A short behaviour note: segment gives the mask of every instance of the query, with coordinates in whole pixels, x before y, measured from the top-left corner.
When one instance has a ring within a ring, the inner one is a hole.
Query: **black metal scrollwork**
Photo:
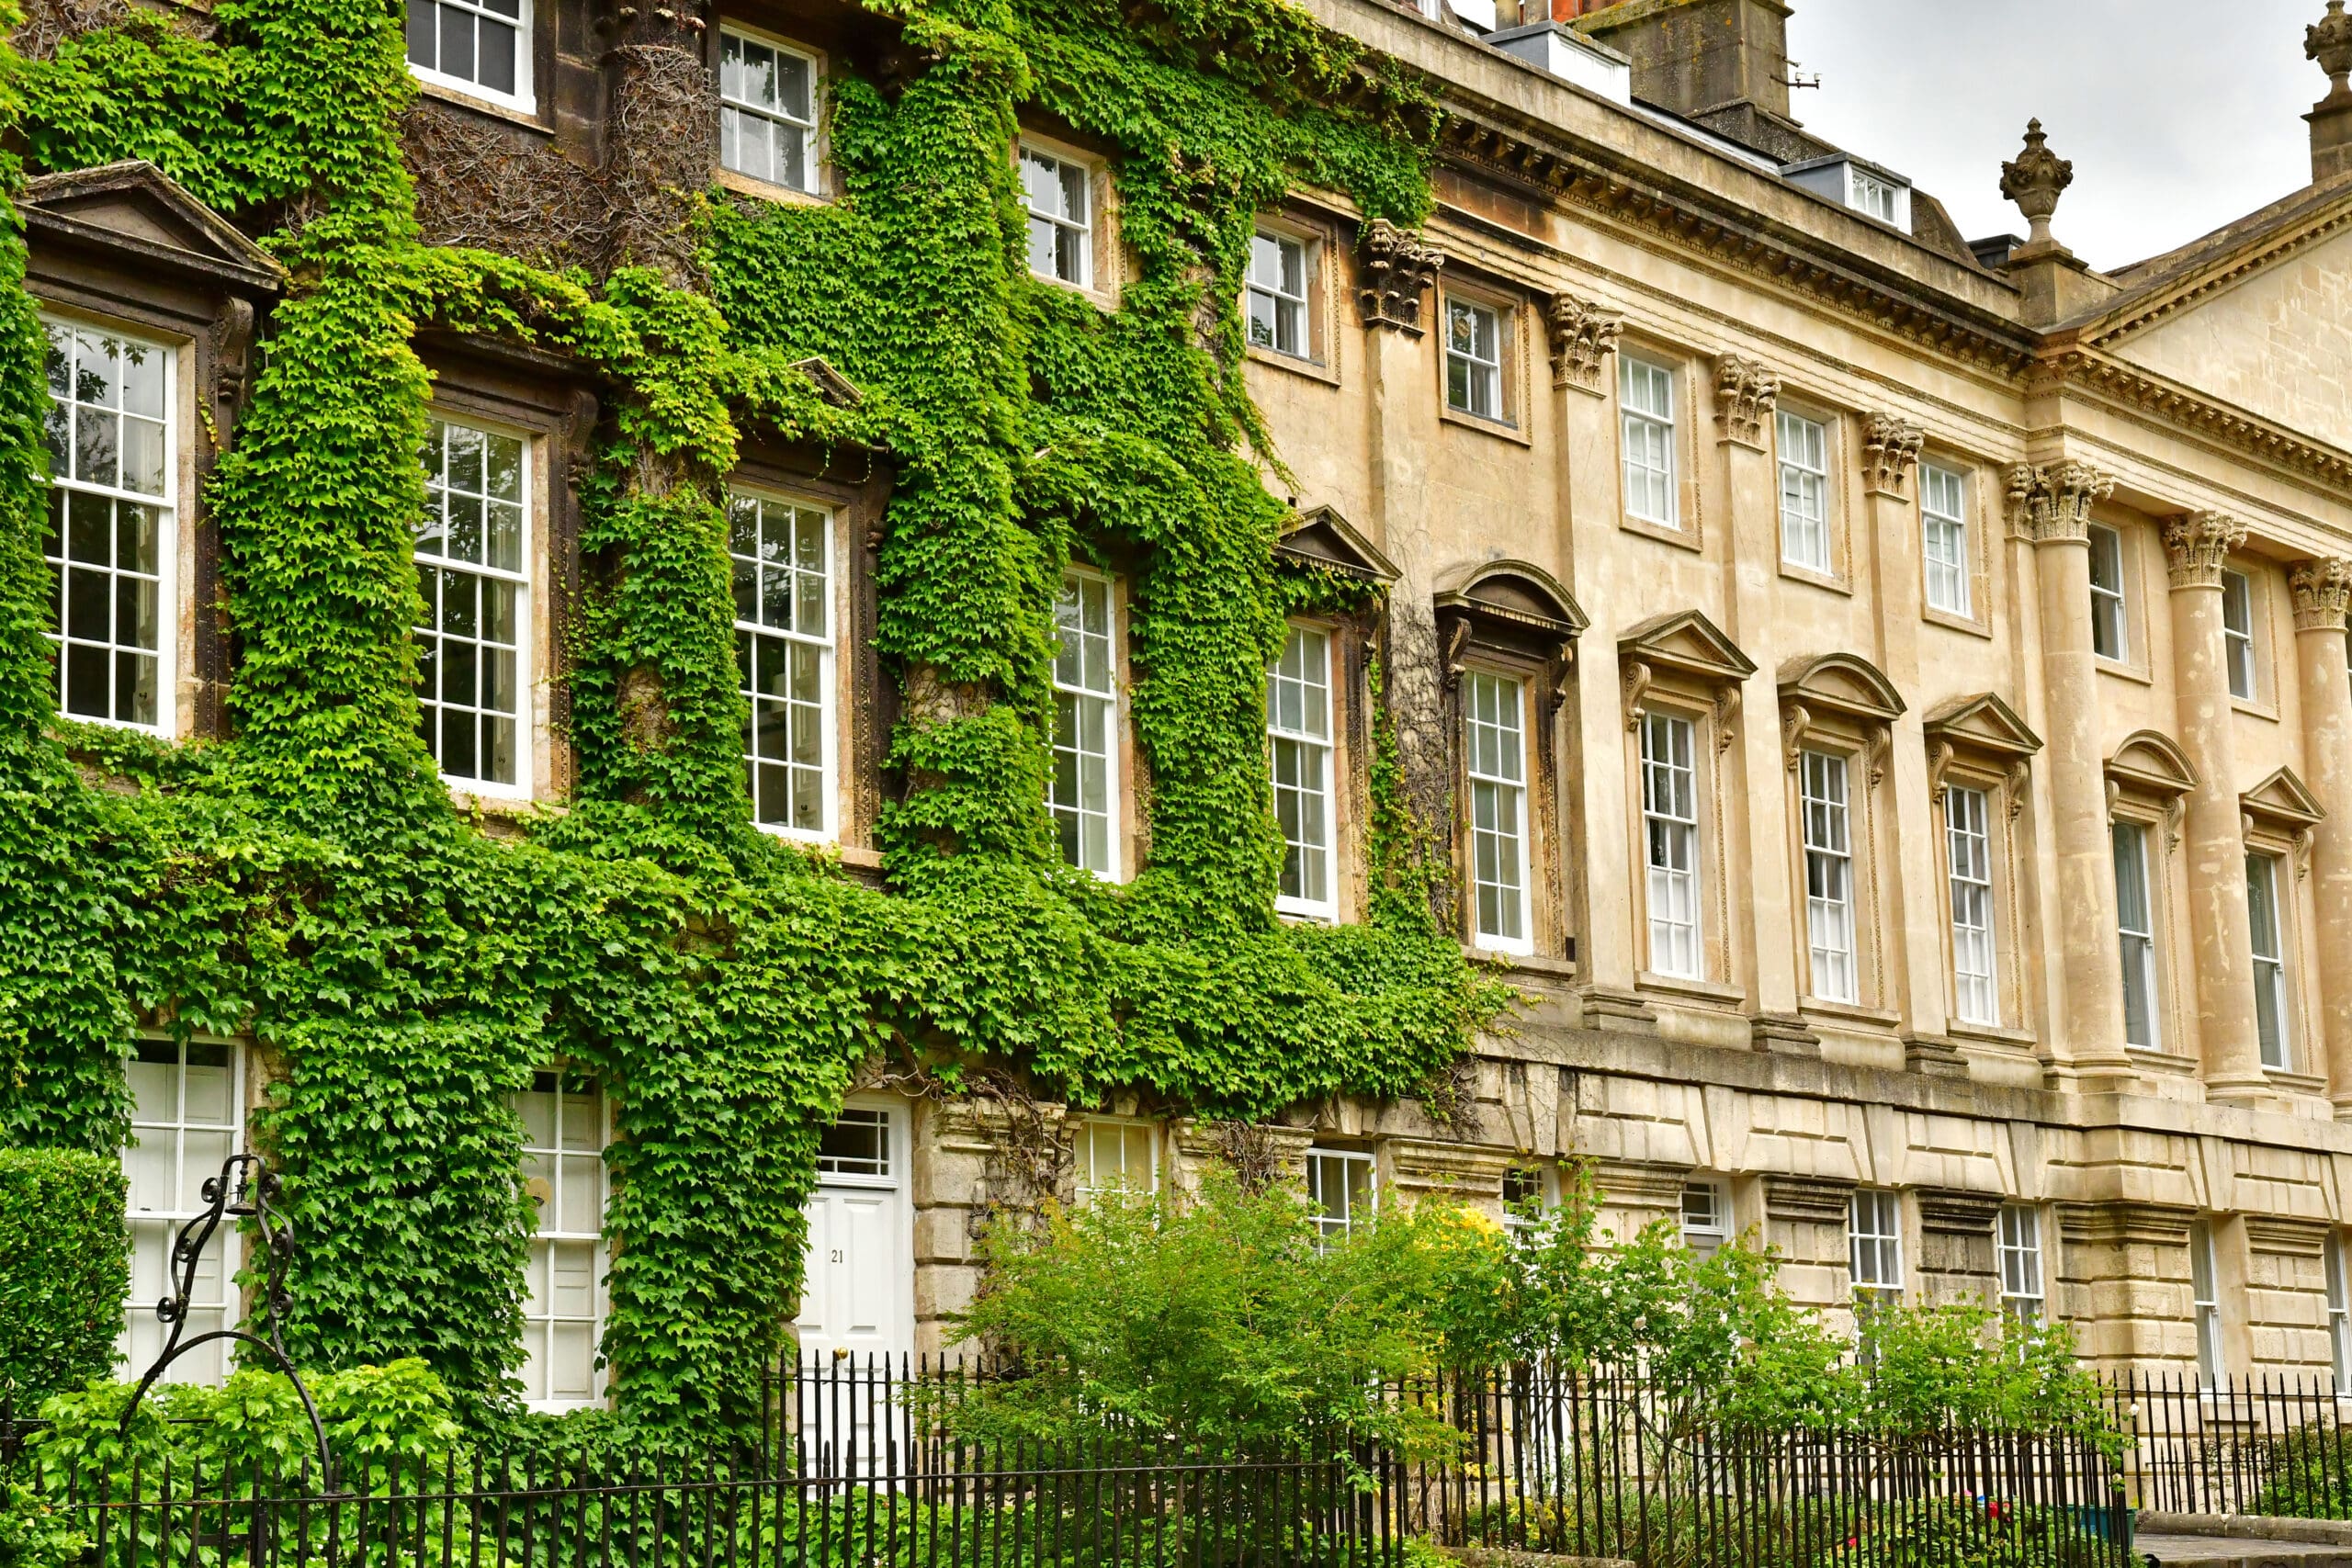
[[[156,1303],[155,1317],[171,1327],[164,1349],[141,1379],[119,1418],[118,1434],[125,1437],[145,1394],[175,1359],[200,1346],[218,1340],[234,1341],[266,1353],[292,1383],[311,1425],[325,1494],[337,1490],[334,1460],[312,1397],[283,1348],[279,1317],[291,1308],[285,1278],[295,1248],[291,1225],[276,1206],[279,1180],[257,1154],[242,1153],[229,1156],[217,1177],[206,1179],[200,1192],[208,1208],[181,1226],[172,1249],[171,1266],[175,1291]],[[260,1240],[266,1281],[259,1302],[266,1337],[235,1327],[211,1331],[183,1341],[200,1259],[224,1220],[253,1220]]]

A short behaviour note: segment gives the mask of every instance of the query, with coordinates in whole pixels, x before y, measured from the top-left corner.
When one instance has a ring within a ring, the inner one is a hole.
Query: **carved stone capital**
[[[1765,446],[1764,427],[1775,412],[1779,389],[1777,374],[1769,367],[1725,352],[1715,362],[1717,403],[1715,415],[1723,439],[1762,449]]]
[[[2053,245],[2050,222],[2061,194],[2073,181],[2073,164],[2057,157],[2047,149],[2047,138],[2038,118],[2030,120],[2024,140],[2026,145],[2018,159],[2003,164],[2002,195],[2016,204],[2030,224],[2029,245]]]
[[[1362,271],[1359,302],[1363,321],[1367,328],[1383,327],[1417,333],[1421,331],[1420,310],[1423,293],[1432,287],[1444,260],[1441,253],[1411,231],[1401,229],[1385,219],[1375,219],[1363,229],[1359,243]]]
[[[2245,525],[2222,513],[2202,510],[2166,519],[2162,530],[2170,583],[2174,589],[2219,588],[2226,558],[2245,542]]]
[[[1616,353],[1624,324],[1622,316],[1563,291],[1550,296],[1544,312],[1555,386],[1600,394],[1604,391],[1604,374],[1609,358]]]
[[[2290,570],[2290,586],[2297,631],[2342,631],[2346,628],[2347,606],[2352,604],[2352,558],[2324,558],[2301,562]]]
[[[1864,418],[1863,468],[1866,491],[1873,494],[1883,494],[1898,499],[1907,499],[1909,478],[1918,459],[1925,437],[1922,429],[1889,413],[1871,413]]]
[[[2018,536],[2037,543],[2086,542],[2092,504],[2112,493],[2114,479],[2084,463],[2068,461],[2046,466],[2018,465],[2009,471],[2007,494],[2012,527]]]

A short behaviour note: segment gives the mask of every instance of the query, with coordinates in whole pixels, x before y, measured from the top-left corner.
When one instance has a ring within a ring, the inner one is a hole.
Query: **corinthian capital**
[[[1603,391],[1603,373],[1608,360],[1617,350],[1623,327],[1623,317],[1592,302],[1561,291],[1551,296],[1544,310],[1555,385],[1597,393]]]
[[[1363,325],[1419,333],[1421,297],[1432,286],[1444,260],[1442,254],[1413,232],[1397,227],[1385,219],[1375,219],[1363,229],[1360,241],[1362,272],[1359,301]]]
[[[2112,493],[2114,479],[2084,463],[2066,461],[2046,466],[2017,465],[2009,472],[2007,492],[2012,528],[2018,536],[2038,543],[2086,541],[2091,505]]]
[[[2244,525],[2222,513],[2202,510],[2165,520],[2162,532],[2172,588],[2220,587],[2222,569],[2228,556],[2244,544],[2247,533]]]
[[[1716,359],[1717,421],[1724,439],[1759,448],[1764,446],[1764,425],[1776,408],[1779,385],[1776,372],[1759,364],[1725,352]]]
[[[2343,558],[2325,558],[2301,562],[2290,570],[2290,584],[2297,631],[2342,631],[2346,629],[2347,605],[2352,605],[2352,561]]]
[[[1863,468],[1866,489],[1871,493],[1904,499],[1907,493],[1907,484],[1923,446],[1924,433],[1920,428],[1889,413],[1871,413],[1864,418]]]

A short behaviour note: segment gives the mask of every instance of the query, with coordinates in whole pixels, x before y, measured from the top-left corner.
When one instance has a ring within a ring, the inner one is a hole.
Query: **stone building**
[[[1385,589],[1385,615],[1299,622],[1269,682],[1287,916],[1344,922],[1363,911],[1371,659],[1383,660],[1409,791],[1447,829],[1466,945],[1528,993],[1524,1012],[1477,1043],[1464,1115],[1340,1100],[1257,1129],[1193,1123],[1132,1095],[1095,1115],[1001,1095],[856,1095],[825,1148],[800,1332],[812,1348],[938,1349],[974,1282],[974,1232],[989,1205],[1032,1189],[1172,1180],[1225,1157],[1304,1181],[1331,1228],[1394,1201],[1542,1199],[1566,1158],[1589,1162],[1619,1233],[1666,1217],[1702,1246],[1752,1227],[1784,1253],[1790,1286],[1817,1303],[1977,1292],[2073,1322],[2102,1367],[2352,1371],[2343,1237],[2351,1231],[2352,786],[2352,391],[2345,349],[2352,331],[2352,26],[2333,5],[2310,44],[2334,85],[2311,118],[2314,184],[2182,249],[2115,272],[2094,271],[2056,238],[2070,170],[2034,128],[1998,177],[2030,234],[1971,240],[1897,172],[1812,136],[1792,117],[1780,0],[1620,0],[1518,17],[1519,0],[1306,0],[1321,23],[1427,76],[1445,107],[1434,217],[1409,233],[1308,188],[1262,216],[1248,297],[1249,384],[1284,465],[1288,556]],[[196,494],[207,450],[186,428],[232,410],[254,319],[282,287],[275,263],[152,170],[130,167],[39,180],[28,198],[35,294],[74,318],[119,322],[172,346],[172,493]],[[566,480],[595,410],[563,363],[520,344],[447,334],[423,339],[447,460],[538,541],[510,571],[523,631],[502,649],[537,705],[442,742],[450,782],[492,813],[565,787],[548,651],[564,637],[560,552],[579,527]],[[521,201],[560,221],[560,186],[465,189],[468,152],[490,141],[593,161],[605,133],[605,39],[573,0],[436,1],[502,44],[447,60],[412,25],[423,195],[443,240],[494,239]],[[890,482],[875,466],[752,445],[743,468],[771,528],[830,540],[822,762],[756,778],[759,816],[869,873],[885,726],[863,548]],[[829,200],[822,79],[871,39],[827,0],[722,0],[700,46],[719,84],[718,184],[776,202]],[[1122,740],[1123,586],[1080,574],[1065,590],[1066,702],[1110,721],[1070,764],[1097,785],[1057,805],[1073,862],[1119,878],[1140,858],[1145,787]],[[558,1213],[598,1107],[549,1087],[526,1111],[548,1170],[533,1393],[548,1404],[594,1398],[594,1215]],[[1107,301],[1119,290],[1118,186],[1107,152],[1041,116],[1020,137],[1040,272]],[[133,1076],[154,1150],[226,1147],[251,1077],[233,1046],[146,1052]],[[133,723],[182,735],[215,726],[224,649],[191,613]],[[194,512],[178,515],[187,581],[160,581],[182,605],[208,601]]]

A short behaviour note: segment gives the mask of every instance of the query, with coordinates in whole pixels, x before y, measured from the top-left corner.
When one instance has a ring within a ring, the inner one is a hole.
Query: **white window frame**
[[[774,37],[729,22],[720,28],[720,62],[718,75],[720,127],[719,166],[747,179],[807,195],[817,194],[821,185],[820,129],[822,112],[824,80],[821,61],[814,54]],[[755,49],[802,64],[808,74],[808,114],[806,119],[797,117],[780,99],[774,105],[764,105],[728,91],[728,51],[730,45],[741,51]],[[739,149],[747,120],[759,123],[779,154],[783,139],[790,135],[798,139],[803,182],[797,185],[783,176],[781,157],[775,162],[776,175],[762,175],[729,159],[730,139]]]
[[[457,637],[477,649],[474,703],[455,705],[420,693],[419,701],[434,714],[433,734],[429,740],[442,781],[452,788],[484,797],[529,799],[535,787],[537,650],[536,636],[536,442],[531,433],[436,408],[428,408],[428,441],[440,439],[445,432],[459,431],[518,444],[517,498],[510,502],[483,491],[485,519],[492,504],[513,504],[517,514],[517,567],[512,570],[440,556],[414,555],[428,624],[413,627],[412,636],[435,637],[435,678],[440,678],[439,653],[452,635],[438,628],[442,590],[426,591],[424,572],[456,573],[482,582],[505,584],[514,590],[514,779],[503,781],[480,776],[481,732],[476,730],[477,773],[470,774],[451,773],[443,762],[439,741],[443,715],[455,710],[479,716],[498,712],[481,705],[483,663],[479,649],[495,646],[480,628],[472,637]],[[461,493],[435,484],[427,472],[426,504]],[[446,509],[441,532],[446,551],[448,536]],[[419,641],[421,666],[425,649]]]
[[[484,24],[513,28],[515,33],[515,86],[512,92],[503,92],[467,78],[408,61],[407,69],[416,79],[483,101],[502,105],[527,114],[536,113],[534,73],[534,0],[518,0],[518,16],[509,18],[473,0],[408,0],[411,10],[422,3],[435,7],[435,59],[439,61],[439,10],[445,6],[472,15],[476,24],[476,58],[478,62],[480,28]],[[408,48],[404,32],[404,59]]]
[[[2225,674],[2233,698],[2253,703],[2260,697],[2261,684],[2256,630],[2256,620],[2252,578],[2233,569],[2222,572],[2222,599]]]
[[[2352,1273],[2347,1273],[2346,1251],[2341,1231],[2331,1230],[2326,1235],[2324,1255],[2324,1284],[2333,1373],[2338,1398],[2352,1393]]]
[[[1823,576],[1834,574],[1834,543],[1829,474],[1829,442],[1827,423],[1785,408],[1776,411],[1778,465],[1782,563]]]
[[[2131,617],[2129,612],[2129,569],[2125,559],[2122,536],[2119,530],[2094,524],[2088,526],[2089,569],[2094,653],[2098,658],[2120,664],[2132,659]]]
[[[1677,377],[1671,368],[1634,354],[1619,353],[1619,389],[1623,508],[1628,518],[1668,529],[1680,529],[1677,448]]]
[[[2005,1204],[1998,1212],[1996,1229],[1996,1254],[2001,1303],[2005,1311],[2021,1322],[2035,1325],[2044,1320],[2047,1309],[2047,1290],[2041,1211],[2030,1204]]]
[[[127,407],[119,377],[113,387],[114,406],[58,400],[52,381],[43,430],[53,446],[62,438],[68,464],[60,466],[52,450],[48,501],[68,515],[78,505],[104,504],[108,510],[107,565],[74,559],[71,525],[62,520],[51,553],[44,517],[42,558],[56,578],[50,604],[58,625],[47,634],[56,659],[53,687],[62,716],[170,738],[177,731],[180,430],[177,351],[171,345],[110,325],[43,313],[44,356],[57,349],[57,334],[67,334],[75,345],[72,365],[78,365],[81,337],[160,356],[161,418],[149,418]],[[120,458],[124,422],[160,426],[161,491],[152,493],[121,486]],[[112,485],[78,478],[66,471],[77,454],[81,421],[93,415],[117,422],[117,468]],[[107,701],[104,715],[68,707],[73,649],[104,648]],[[103,573],[107,639],[76,637],[67,622],[74,577]],[[118,559],[121,537],[119,507],[146,507],[154,513],[154,572],[127,568]],[[118,716],[124,657],[153,659],[153,721]],[[147,583],[153,595],[153,649],[122,641],[118,617],[124,581]]]
[[[2157,968],[2157,932],[2160,901],[2149,851],[2152,836],[2146,824],[2120,819],[2110,826],[2111,851],[2116,875],[2119,949],[2127,1046],[2153,1051],[2161,1049],[2164,1034]],[[2127,872],[2136,877],[2140,919],[2135,924],[2128,897]],[[2132,1039],[2135,1002],[2143,1024],[2144,1040]]]
[[[831,508],[801,497],[751,486],[729,485],[727,495],[730,574],[736,597],[732,630],[736,647],[739,692],[748,705],[741,759],[755,826],[777,836],[810,842],[831,842],[839,832],[837,648],[836,516]],[[803,775],[813,773],[820,807],[815,827],[763,814],[763,773],[782,773],[775,781],[790,797]],[[813,705],[819,743],[815,766],[792,755],[790,726]],[[791,661],[797,658],[814,659],[817,702],[811,705],[789,693]],[[778,759],[761,753],[763,718],[780,706],[786,718],[785,753]],[[785,660],[786,691],[781,697],[761,690],[761,660],[765,654]],[[822,558],[814,572],[803,566],[797,547],[803,525],[814,520]],[[781,580],[791,624],[777,626],[765,619],[771,586]],[[792,545],[782,560],[768,552],[767,529],[780,520],[789,531]],[[752,554],[742,553],[736,532],[746,510],[756,512]],[[802,612],[813,603],[823,619],[820,632],[801,629]],[[747,589],[752,614],[744,614]],[[815,581],[813,596],[803,585]]]
[[[1368,1222],[1377,1213],[1378,1188],[1374,1155],[1366,1151],[1315,1147],[1309,1149],[1306,1156],[1307,1191],[1319,1247],[1326,1247],[1353,1232],[1360,1224]],[[1333,1208],[1331,1184],[1338,1178],[1337,1208]],[[1358,1174],[1361,1178],[1362,1212],[1357,1208]]]
[[[872,1156],[848,1156],[852,1164],[842,1164],[843,1156],[822,1153],[822,1134],[817,1163],[817,1179],[819,1186],[867,1188],[897,1190],[902,1184],[899,1113],[894,1106],[854,1100],[843,1105],[825,1130],[832,1131],[850,1124],[879,1132],[878,1155]],[[853,1168],[859,1164],[868,1168]]]
[[[1244,291],[1244,332],[1250,347],[1270,354],[1308,362],[1315,358],[1313,299],[1319,264],[1319,246],[1312,240],[1261,225],[1253,233],[1250,262]],[[1285,275],[1285,258],[1291,252],[1296,254],[1298,270],[1295,290]],[[1262,341],[1258,334],[1261,307],[1271,334]],[[1264,268],[1272,247],[1272,274]],[[1283,341],[1285,325],[1293,340],[1287,346]]]
[[[2249,931],[2256,1013],[2256,1018],[2260,1061],[2266,1070],[2286,1072],[2293,1070],[2295,1021],[2289,972],[2289,923],[2282,898],[2292,879],[2280,877],[2281,857],[2261,850],[2249,850],[2246,855]]]
[[[242,1046],[219,1041],[181,1041],[142,1036],[134,1041],[130,1072],[161,1066],[169,1071],[172,1105],[159,1116],[140,1107],[132,1082],[131,1142],[121,1149],[130,1246],[130,1284],[118,1348],[133,1372],[141,1372],[160,1354],[170,1329],[154,1315],[157,1303],[176,1291],[173,1250],[182,1226],[209,1210],[200,1191],[205,1181],[219,1175],[221,1160],[244,1149],[245,1061]],[[203,1299],[191,1301],[185,1337],[238,1326],[242,1299],[234,1278],[243,1262],[243,1238],[241,1228],[232,1224],[215,1231],[195,1283]],[[191,1120],[187,1077],[191,1050],[226,1056],[228,1107],[225,1122]],[[164,1381],[218,1386],[232,1370],[229,1341],[218,1341],[174,1362]],[[167,1139],[171,1201],[145,1208],[132,1166],[140,1149],[161,1149]],[[212,1145],[191,1165],[190,1134]]]
[[[2217,1255],[2211,1222],[2201,1219],[2192,1222],[2189,1238],[2192,1306],[2200,1387],[2208,1393],[2217,1389],[2225,1374],[2226,1357],[2222,1338]]]
[[[1334,810],[1332,637],[1325,628],[1294,624],[1288,626],[1284,649],[1267,673],[1267,730],[1273,807],[1285,852],[1275,902],[1277,912],[1326,920],[1337,920],[1338,886]],[[1295,880],[1300,891],[1287,891]]]
[[[1684,1183],[1679,1201],[1679,1233],[1685,1247],[1702,1258],[1711,1257],[1729,1242],[1733,1231],[1729,1193],[1723,1184],[1713,1179],[1694,1179]]]
[[[1468,777],[1471,920],[1476,947],[1521,956],[1533,953],[1528,764],[1527,682],[1517,677],[1473,669],[1461,676],[1464,766]]]
[[[1445,336],[1446,407],[1453,412],[1496,423],[1509,423],[1505,371],[1509,350],[1507,310],[1480,299],[1450,294],[1445,298]]]
[[[528,1292],[522,1307],[526,1352],[526,1404],[532,1409],[549,1412],[601,1405],[607,1382],[600,1350],[609,1306],[605,1280],[611,1257],[604,1231],[610,1193],[604,1156],[612,1141],[612,1109],[601,1085],[592,1079],[584,1095],[571,1086],[582,1080],[560,1070],[537,1073],[528,1097],[545,1099],[552,1115],[548,1139],[534,1144],[525,1104],[517,1104],[518,1114],[525,1114],[523,1153],[526,1170],[552,1170],[536,1179],[547,1184],[549,1197],[539,1208],[529,1245]],[[582,1325],[588,1330],[590,1387],[585,1393],[552,1394],[533,1376],[551,1377],[559,1332]],[[588,1313],[560,1313],[552,1298],[553,1275],[560,1251],[586,1252],[591,1273]],[[593,1216],[571,1213],[565,1177],[566,1165],[587,1167],[594,1193]],[[569,1122],[580,1100],[587,1100],[591,1145],[577,1144]]]
[[[1095,288],[1098,193],[1096,189],[1096,167],[1091,160],[1024,139],[1019,143],[1018,155],[1024,208],[1027,214],[1032,250],[1030,264],[1031,276],[1085,290]],[[1059,270],[1059,247],[1053,270],[1039,269],[1035,251],[1039,224],[1054,234],[1072,233],[1077,236],[1077,276],[1065,277]],[[1052,170],[1057,204],[1040,209],[1029,188],[1029,171],[1034,166]],[[1069,189],[1063,176],[1066,171],[1080,175],[1085,209],[1073,213],[1065,209]]]
[[[1107,1191],[1138,1197],[1158,1192],[1160,1179],[1159,1129],[1149,1122],[1126,1118],[1090,1116],[1077,1119],[1073,1140],[1075,1190],[1078,1202],[1088,1203]],[[1106,1177],[1102,1158],[1104,1138],[1114,1142],[1117,1169]],[[1130,1178],[1138,1148],[1142,1154],[1140,1182]]]
[[[1904,1224],[1901,1193],[1888,1189],[1857,1188],[1849,1203],[1849,1283],[1853,1301],[1866,1312],[1871,1307],[1899,1304],[1905,1294]]]
[[[1066,803],[1057,798],[1058,764],[1048,770],[1046,805],[1058,829],[1066,818],[1078,822],[1077,859],[1064,851],[1065,862],[1107,881],[1119,881],[1121,872],[1123,715],[1120,673],[1120,621],[1115,581],[1101,573],[1074,566],[1067,570],[1056,612],[1058,650],[1052,686],[1057,695],[1057,719],[1050,743],[1054,759],[1066,755],[1075,759],[1080,799]],[[1104,750],[1098,758],[1060,732],[1059,708],[1066,698],[1079,715],[1081,734],[1087,704],[1102,704]],[[1101,636],[1105,674],[1102,684],[1088,684],[1084,644],[1098,639],[1082,626],[1087,597],[1094,590],[1102,595],[1107,629]],[[1102,811],[1091,812],[1084,805],[1085,772],[1091,758],[1103,770]],[[1086,818],[1101,816],[1103,840],[1101,863],[1091,863],[1086,842]],[[1072,612],[1077,615],[1079,679],[1067,679],[1064,668],[1071,659]]]
[[[1822,999],[1851,1005],[1859,1002],[1860,984],[1849,762],[1847,757],[1807,749],[1800,753],[1799,803],[1806,890],[1810,995]]]
[[[1689,716],[1650,710],[1640,715],[1640,750],[1649,969],[1655,974],[1690,979],[1704,977],[1703,916],[1701,897],[1701,833],[1698,809],[1697,726]]]
[[[1966,477],[1959,471],[1929,461],[1919,465],[1925,602],[1932,611],[1973,620],[1973,568],[1967,512],[1968,491]]]
[[[1848,176],[1848,205],[1851,209],[1891,225],[1907,224],[1907,187],[1862,169],[1849,160],[1846,166]]]
[[[1532,1233],[1558,1203],[1558,1181],[1556,1169],[1547,1164],[1541,1166],[1513,1166],[1505,1172],[1500,1188],[1506,1235],[1521,1235]],[[1532,1201],[1538,1213],[1527,1215],[1517,1207]],[[1524,1190],[1514,1194],[1513,1185],[1521,1185]]]
[[[1996,1028],[2000,1022],[1997,947],[1994,890],[1994,850],[1992,798],[1988,790],[1954,783],[1944,793],[1949,901],[1952,958],[1954,1018],[1965,1023]]]

